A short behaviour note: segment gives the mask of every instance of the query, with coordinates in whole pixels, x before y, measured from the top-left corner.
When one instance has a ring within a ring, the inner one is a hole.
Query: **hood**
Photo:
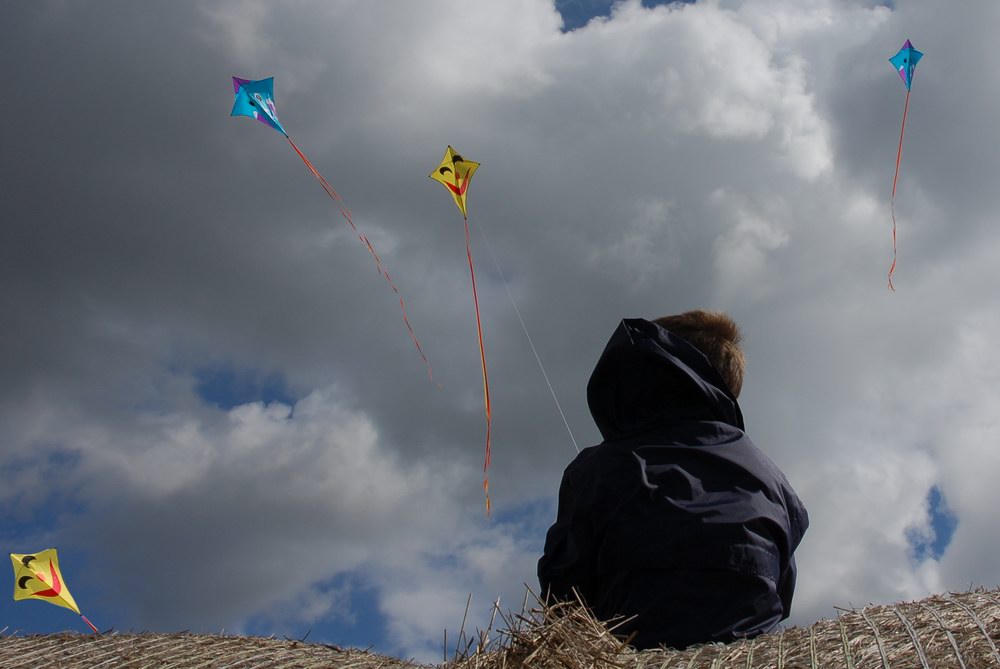
[[[612,439],[665,420],[684,418],[717,421],[744,429],[742,413],[736,399],[719,373],[704,354],[680,337],[649,321],[642,319],[624,319],[619,325],[608,342],[590,378],[587,391],[589,408],[596,423],[605,439]]]

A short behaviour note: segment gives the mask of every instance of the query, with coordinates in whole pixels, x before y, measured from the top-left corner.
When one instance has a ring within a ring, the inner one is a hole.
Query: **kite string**
[[[910,90],[908,88],[905,102],[898,148],[893,181],[891,197],[891,210],[893,225],[892,235],[893,247],[893,260],[888,275],[888,287],[895,293],[892,276],[896,266],[897,238],[896,221],[894,213],[894,200],[897,184],[899,169],[901,158],[901,152],[904,134],[910,94]]]
[[[401,294],[388,272],[382,265],[379,257],[366,235],[360,232],[353,221],[351,213],[340,196],[290,138],[286,137],[292,147],[303,162],[337,206],[341,214],[368,249],[375,261],[377,270],[387,281],[399,300],[403,321],[416,348],[427,368],[429,377],[440,388],[442,386],[434,380],[431,366],[408,319],[405,303]]]
[[[484,401],[486,417],[486,441],[483,474],[483,486],[486,497],[486,516],[491,515],[491,503],[489,493],[488,470],[491,463],[491,424],[492,420],[491,403],[486,360],[485,356],[477,289],[471,249],[471,243],[467,216],[464,216],[467,255],[470,271],[474,301],[484,389]]]
[[[552,385],[524,321],[501,268],[483,227],[477,220],[477,226],[490,254],[517,316],[541,371],[576,451],[578,454],[580,450]]]

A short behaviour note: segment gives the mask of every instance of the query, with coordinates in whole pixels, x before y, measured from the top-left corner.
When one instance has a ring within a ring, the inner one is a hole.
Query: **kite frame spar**
[[[427,369],[429,379],[440,387],[434,379],[432,368],[409,321],[404,300],[394,281],[382,264],[381,260],[367,236],[359,230],[355,224],[351,213],[343,199],[293,141],[278,120],[273,99],[273,77],[260,80],[249,80],[233,76],[235,100],[231,116],[248,116],[268,125],[282,134],[302,161],[337,207],[340,213],[350,226],[361,242],[365,245],[375,262],[378,273],[385,278],[398,299],[403,321],[412,340]]]

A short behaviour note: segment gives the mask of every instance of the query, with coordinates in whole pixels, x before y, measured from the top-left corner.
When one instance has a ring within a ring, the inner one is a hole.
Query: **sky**
[[[672,5],[626,2],[336,0],[163,2],[37,0],[4,8],[5,115],[0,134],[0,378],[0,543],[16,554],[58,546],[64,576],[83,612],[102,629],[270,634],[357,646],[405,657],[439,660],[444,629],[455,639],[470,594],[468,629],[485,626],[493,602],[518,611],[554,514],[560,474],[579,448],[599,442],[584,394],[592,367],[619,320],[707,308],[730,312],[745,332],[748,367],[741,402],[749,435],[782,469],[809,509],[812,523],[798,552],[799,580],[789,624],[806,625],[842,607],[913,599],[937,592],[1000,584],[996,425],[1000,411],[998,161],[991,144],[1000,110],[1000,71],[988,66],[1000,5],[988,1],[708,0]],[[277,113],[288,133],[341,196],[396,284],[437,383],[431,381],[402,320],[398,299],[351,228],[279,133],[246,117],[232,117],[232,77],[274,79]],[[450,146],[481,165],[469,190],[469,217],[493,413],[492,518],[486,519],[481,485],[485,429],[479,352],[461,214],[443,187],[427,178]],[[925,55],[914,75],[895,202],[899,238],[894,293],[886,287],[892,252],[890,197],[906,89],[888,61],[908,37]],[[29,633],[87,629],[71,612],[41,602],[2,600],[0,629]]]

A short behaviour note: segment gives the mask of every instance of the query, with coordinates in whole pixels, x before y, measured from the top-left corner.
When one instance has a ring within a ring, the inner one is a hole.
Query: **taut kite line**
[[[373,257],[378,271],[386,280],[398,298],[404,323],[411,338],[427,369],[429,376],[433,382],[432,369],[409,322],[403,298],[388,272],[383,266],[379,257],[367,236],[360,232],[353,221],[351,213],[341,197],[291,139],[278,119],[273,94],[273,77],[260,80],[249,80],[233,77],[235,100],[231,115],[235,116],[244,115],[255,119],[281,133],[338,208],[341,214]]]

